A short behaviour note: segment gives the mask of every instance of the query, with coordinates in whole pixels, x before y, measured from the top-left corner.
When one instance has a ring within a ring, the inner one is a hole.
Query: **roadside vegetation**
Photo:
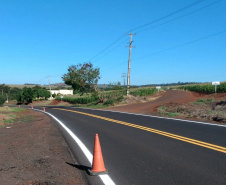
[[[1,106],[5,103],[6,99],[6,97],[2,95],[0,95],[0,106]]]
[[[196,118],[225,123],[226,123],[226,99],[220,100],[216,100],[213,98],[209,98],[205,99],[203,98],[198,99],[200,100],[186,104],[182,104],[170,103],[160,107],[158,107],[158,113],[162,115],[171,117],[180,116],[184,116],[188,118]]]
[[[121,86],[120,82],[114,83],[110,83],[106,89],[99,90],[97,87],[98,80],[100,79],[100,68],[94,68],[93,64],[90,62],[76,65],[68,66],[68,72],[62,76],[62,80],[63,80],[65,84],[70,85],[73,87],[75,95],[71,96],[66,96],[62,97],[57,95],[56,100],[62,100],[68,102],[77,106],[85,105],[90,107],[97,106],[97,107],[113,105],[122,102],[126,95],[126,89]],[[130,89],[130,94],[133,96],[140,96],[145,97],[157,93],[155,88],[139,88],[137,89]]]
[[[89,107],[95,107],[95,106],[99,107],[103,106],[104,107],[117,104],[121,102],[125,99],[127,98],[126,93],[126,89],[122,88],[123,89],[116,90],[109,90],[109,89],[106,91],[96,91],[92,93],[86,93],[81,96],[80,94],[76,94],[72,96],[64,96],[62,99],[64,101],[74,104],[81,105],[85,105]],[[144,99],[146,99],[146,97],[154,94],[157,92],[156,88],[139,88],[135,89],[130,89],[130,92],[131,96],[137,97],[141,97]],[[58,96],[57,95],[56,100],[61,100],[61,98],[62,97]],[[115,87],[113,87],[113,89],[117,88]]]
[[[14,87],[10,87],[4,84],[1,84],[0,87],[1,92],[0,97],[0,106],[2,106],[6,100],[11,101],[17,101],[18,104],[28,104],[33,102],[34,101],[45,100],[49,98],[50,96],[50,92],[44,87],[39,86],[35,86],[31,88],[25,87],[21,89]]]
[[[180,115],[180,113],[176,112],[170,112],[172,111],[168,110],[168,107],[164,106],[162,106],[158,108],[158,113],[165,116],[170,117],[175,117]]]
[[[177,88],[180,89],[196,92],[200,93],[204,93],[208,94],[215,93],[215,86],[211,84],[206,84],[202,85],[191,85],[181,86]],[[226,82],[224,82],[217,86],[217,92],[220,93],[226,93]]]
[[[41,86],[36,86],[32,88],[30,88],[24,87],[22,90],[17,93],[16,99],[18,104],[24,104],[22,103],[27,104],[34,102],[32,101],[43,100],[47,100],[51,95],[50,93],[47,89],[43,88],[39,87]]]
[[[34,118],[26,113],[27,110],[26,109],[18,108],[11,108],[6,106],[4,107],[0,107],[0,128],[4,127],[9,126],[17,122],[28,122],[32,120]]]

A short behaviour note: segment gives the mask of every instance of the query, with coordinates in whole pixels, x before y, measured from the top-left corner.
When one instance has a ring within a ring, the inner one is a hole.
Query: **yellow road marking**
[[[74,112],[80,114],[86,115],[92,117],[97,118],[111,122],[117,123],[123,125],[135,128],[147,131],[161,135],[175,139],[189,143],[200,146],[217,151],[224,153],[226,153],[226,147],[224,147],[220,146],[205,142],[189,138],[178,135],[173,134],[159,130],[154,129],[147,127],[142,126],[130,123],[117,120],[105,117],[99,116],[92,114],[87,113],[78,111],[70,110],[66,109],[54,108],[53,109],[63,110],[64,111]]]

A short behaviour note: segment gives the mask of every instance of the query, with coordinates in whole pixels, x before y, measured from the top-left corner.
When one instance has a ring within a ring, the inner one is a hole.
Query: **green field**
[[[84,96],[81,96],[78,94],[66,96],[64,96],[63,101],[66,101],[73,104],[82,104],[95,105],[99,103],[103,104],[104,105],[113,105],[113,104],[121,102],[126,96],[126,89],[122,89],[124,90],[119,90],[103,91],[96,93],[92,93],[94,94],[88,93],[82,95]],[[155,94],[157,92],[156,88],[150,88],[144,87],[146,88],[135,88],[130,90],[130,94],[133,96],[139,96],[144,97]],[[57,100],[61,100],[60,96],[56,97]]]
[[[181,86],[177,88],[180,89],[187,90],[200,93],[206,93],[208,94],[215,93],[215,86],[210,83],[206,84],[198,85],[191,85]],[[217,92],[220,93],[226,93],[226,82],[222,82],[221,84],[217,86]]]

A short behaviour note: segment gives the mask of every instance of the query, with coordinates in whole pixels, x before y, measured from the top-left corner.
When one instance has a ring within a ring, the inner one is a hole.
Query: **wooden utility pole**
[[[125,46],[128,47],[129,47],[129,53],[128,68],[127,83],[127,97],[130,93],[130,88],[129,90],[130,86],[130,75],[131,61],[131,51],[132,47],[136,48],[134,47],[136,46],[132,46],[132,41],[133,43],[132,38],[132,36],[137,34],[134,34],[130,33],[132,34],[128,34],[126,35],[130,35],[130,39],[129,46]]]
[[[48,80],[49,86],[51,97],[50,97],[52,100],[52,95],[50,83],[50,79],[49,81],[50,76],[47,76]]]
[[[124,85],[124,89],[125,87],[125,81],[126,73],[122,73],[122,76],[121,76],[123,79]]]

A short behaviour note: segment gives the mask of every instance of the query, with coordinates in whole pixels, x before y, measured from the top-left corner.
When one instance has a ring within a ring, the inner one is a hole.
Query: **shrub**
[[[66,101],[73,104],[87,104],[92,102],[96,100],[92,97],[87,96],[83,97],[75,97],[71,96],[73,97],[64,97],[62,100],[65,101]],[[56,100],[61,100],[61,98],[60,97],[56,97]]]
[[[206,102],[206,99],[199,99],[198,102]]]
[[[131,90],[130,94],[132,95],[139,96],[146,96],[154,94],[158,91],[157,90],[156,88],[140,88],[142,89]]]
[[[6,97],[2,95],[0,95],[0,106],[1,106],[5,103],[6,99]]]
[[[23,91],[18,92],[17,97],[17,102],[20,103],[28,103],[26,104],[32,103],[32,98],[33,100],[34,93],[31,88],[26,88],[26,87],[21,90]]]
[[[111,99],[109,100],[108,100],[103,104],[106,105],[113,105],[114,103],[115,102]]]

